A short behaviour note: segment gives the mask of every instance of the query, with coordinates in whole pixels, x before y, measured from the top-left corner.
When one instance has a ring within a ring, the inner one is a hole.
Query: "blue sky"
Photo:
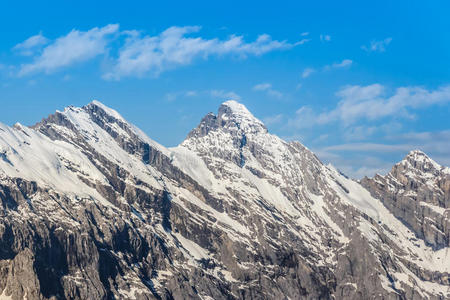
[[[18,1],[7,3],[0,3],[0,84],[1,122],[11,125],[17,122],[30,125],[58,109],[71,105],[82,106],[95,98],[115,109],[146,132],[150,137],[166,146],[176,146],[207,112],[216,111],[222,101],[233,98],[245,104],[256,116],[264,121],[271,132],[290,140],[298,140],[317,153],[323,161],[330,162],[354,178],[385,172],[411,149],[422,149],[441,164],[450,165],[450,21],[447,15],[450,10],[449,1],[379,1],[370,4],[366,1],[317,1],[313,3],[296,1],[256,2],[229,1],[221,3],[168,1],[164,4],[138,1]]]

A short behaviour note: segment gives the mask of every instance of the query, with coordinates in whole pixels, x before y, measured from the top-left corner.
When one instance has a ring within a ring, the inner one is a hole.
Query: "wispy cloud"
[[[212,90],[211,89],[210,94],[213,98],[216,98],[224,100],[240,100],[241,98],[241,96],[236,93],[232,91],[218,90]]]
[[[314,73],[323,71],[327,71],[335,69],[339,69],[348,68],[354,63],[351,59],[345,59],[340,62],[333,63],[329,65],[326,65],[322,67],[316,69],[314,68],[305,68],[302,73],[301,77],[303,78],[307,78],[313,74]]]
[[[267,34],[261,34],[254,41],[246,42],[242,36],[232,35],[225,39],[215,38],[205,38],[199,35],[200,26],[171,27],[156,35],[145,35],[139,30],[129,30],[119,31],[119,24],[110,24],[101,28],[96,27],[87,31],[73,30],[66,35],[50,41],[40,33],[16,45],[12,50],[24,55],[33,56],[33,61],[21,65],[18,72],[19,76],[42,72],[47,74],[94,58],[100,55],[108,55],[109,67],[105,65],[106,70],[102,77],[109,80],[118,80],[124,77],[134,77],[157,76],[162,72],[172,69],[192,64],[197,60],[205,60],[213,56],[217,57],[232,56],[242,59],[252,56],[260,56],[273,51],[287,50],[306,43],[310,40],[303,35],[301,39],[292,43],[285,40],[276,40]],[[119,47],[117,56],[109,56],[108,47],[113,47],[113,40]]]
[[[369,138],[378,131],[381,129],[376,126],[368,126],[361,125],[357,126],[354,126],[346,129],[343,134],[343,138],[346,140],[352,141],[359,140],[366,140]]]
[[[329,138],[329,134],[322,134],[320,135],[312,141],[312,145],[313,144],[321,143],[325,141]]]
[[[266,92],[269,96],[280,99],[281,98],[283,97],[283,93],[282,93],[279,91],[272,88],[272,84],[268,83],[260,83],[262,84],[258,84],[253,87],[253,90],[258,91],[262,91]]]
[[[412,149],[412,146],[407,144],[398,144],[400,145],[392,144],[368,143],[350,143],[346,144],[342,144],[329,146],[323,148],[324,151],[352,151],[359,152],[363,151],[370,152],[389,152],[408,151]]]
[[[185,91],[171,92],[166,94],[165,97],[167,101],[171,102],[176,100],[181,97],[194,97],[200,94],[201,92],[194,90],[187,90],[189,91]]]
[[[366,86],[359,86],[357,85],[344,87],[337,92],[336,96],[340,99],[336,107],[332,110],[319,113],[314,112],[310,107],[304,106],[297,110],[296,117],[290,120],[289,124],[300,128],[319,124],[326,124],[339,121],[342,125],[347,126],[361,120],[372,121],[387,117],[411,117],[414,110],[425,107],[450,102],[450,86],[446,86],[433,90],[428,90],[424,88],[415,86],[397,88],[391,96],[386,96],[385,87],[379,84],[373,84]],[[305,119],[310,121],[307,123],[301,121]]]
[[[376,41],[378,40],[372,40],[369,45],[365,45],[361,46],[361,49],[368,52],[383,52],[385,51],[387,46],[391,43],[392,39],[391,37],[385,38],[387,39]]]
[[[73,30],[68,34],[53,41],[42,50],[42,53],[35,57],[32,63],[22,65],[18,75],[23,76],[32,73],[40,72],[51,73],[64,67],[70,66],[74,64],[86,61],[106,52],[106,48],[108,44],[108,36],[118,32],[119,26],[116,24],[111,24],[101,28],[96,27],[86,31]],[[43,38],[34,36],[22,43],[14,47],[17,48],[33,47],[43,42]]]
[[[317,115],[310,106],[305,105],[296,110],[295,113],[294,117],[288,119],[287,122],[287,127],[297,129],[301,129],[311,127],[317,125],[316,121]]]
[[[316,72],[316,70],[312,68],[306,68],[302,73],[302,78],[306,78],[308,77],[315,72]]]
[[[394,156],[400,158],[404,156],[410,151],[416,149],[424,151],[440,164],[446,166],[450,166],[450,130],[444,130],[433,132],[412,132],[395,135],[386,138],[392,142],[381,142],[375,143],[371,142],[361,143],[348,143],[328,146],[314,149],[315,153],[322,159],[326,161],[330,161],[346,174],[354,178],[358,179],[364,176],[372,176],[376,173],[385,173],[389,171],[395,162],[388,160],[382,158],[386,156],[390,157]]]
[[[278,115],[271,116],[264,118],[263,119],[264,124],[269,126],[275,124],[281,123],[283,119],[283,114],[276,114]]]
[[[352,151],[350,155],[346,155],[346,151],[340,151],[326,150],[323,148],[314,148],[313,151],[323,162],[328,163],[330,162],[342,172],[354,179],[360,179],[365,176],[372,176],[376,174],[385,174],[391,169],[394,163],[381,158],[376,154],[367,153],[363,151]],[[405,151],[403,150],[399,151],[400,155],[408,153],[409,149]]]
[[[328,42],[331,41],[331,36],[327,34],[321,34],[320,37],[320,41],[324,42]]]
[[[262,84],[258,84],[253,87],[253,90],[258,91],[265,91],[269,89],[271,89],[272,85],[269,83],[260,83]]]
[[[340,62],[331,64],[332,65],[326,65],[323,69],[325,70],[336,69],[350,67],[353,63],[353,61],[349,59],[345,59]]]
[[[165,95],[166,101],[171,102],[180,99],[193,98],[197,97],[208,98],[208,97],[215,98],[223,100],[240,100],[242,97],[233,91],[229,91],[221,89],[213,89],[209,90],[190,90],[170,92]]]
[[[251,42],[246,42],[242,36],[231,35],[228,39],[222,40],[215,38],[209,39],[197,36],[189,36],[200,31],[200,27],[196,26],[187,26],[185,27],[171,27],[156,36],[142,36],[139,34],[133,34],[127,40],[124,46],[120,49],[118,57],[112,69],[104,75],[104,79],[118,79],[129,76],[140,77],[147,75],[157,75],[166,70],[186,65],[192,64],[195,59],[206,59],[211,56],[235,55],[242,58],[252,55],[259,56],[272,51],[279,50],[286,50],[305,43],[308,39],[304,39],[294,43],[290,43],[286,41],[273,40],[270,35],[265,34],[259,35],[255,41]]]
[[[420,110],[439,105],[447,105],[450,101],[450,85],[432,89],[416,86],[402,87],[392,90],[380,84],[374,84],[365,86],[346,86],[338,90],[335,94],[338,100],[336,105],[327,110],[318,111],[310,106],[301,106],[294,115],[288,118],[283,128],[298,135],[306,134],[308,142],[314,146],[313,150],[319,157],[325,161],[331,162],[346,174],[354,178],[359,178],[389,171],[394,163],[413,149],[419,149],[427,153],[440,164],[450,166],[450,130],[435,132],[403,132],[407,128],[412,128],[401,122],[406,119],[410,123],[412,116],[420,115]],[[320,135],[328,138],[319,139]]]
[[[40,48],[49,42],[49,40],[40,33],[38,34],[30,37],[24,41],[14,46],[13,49],[15,51],[22,55],[27,56],[33,55],[35,50]]]
[[[393,142],[402,143],[409,145],[411,145],[411,149],[420,149],[430,154],[438,160],[438,162],[447,166],[450,166],[450,130],[443,130],[441,131],[413,132],[409,132],[388,136],[387,139]]]

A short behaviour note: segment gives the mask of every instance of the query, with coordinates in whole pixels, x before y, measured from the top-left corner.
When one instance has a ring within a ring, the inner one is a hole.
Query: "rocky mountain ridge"
[[[410,152],[402,161],[396,164],[386,176],[378,175],[371,179],[367,178],[362,179],[361,183],[376,197],[382,200],[385,206],[398,218],[414,230],[417,234],[418,238],[424,239],[427,243],[438,249],[449,247],[450,235],[450,220],[448,216],[450,205],[450,168],[441,166],[434,161],[421,151],[416,150]]]
[[[286,142],[274,135],[240,103],[229,101],[222,104],[217,115],[209,113],[178,147],[168,149],[155,142],[113,110],[96,101],[81,108],[69,107],[50,116],[32,127],[0,125],[0,201],[2,206],[0,224],[0,297],[9,299],[342,299],[444,299],[450,296],[450,255],[448,249],[448,177],[438,175],[448,170],[427,161],[408,161],[418,172],[412,177],[399,166],[393,175],[400,183],[382,183],[392,193],[391,188],[406,194],[405,186],[412,186],[420,196],[419,206],[443,212],[433,224],[428,219],[438,215],[420,211],[425,221],[415,223],[400,213],[405,207],[391,204],[393,196],[381,192],[380,179],[364,179],[359,183],[347,178],[331,166],[326,166],[309,150],[298,142]],[[434,182],[443,195],[434,187],[422,192],[421,185],[426,178]],[[398,179],[401,172],[408,180]]]

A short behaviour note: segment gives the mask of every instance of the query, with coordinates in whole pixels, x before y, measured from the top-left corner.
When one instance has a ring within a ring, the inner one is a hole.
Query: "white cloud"
[[[309,32],[303,32],[302,31],[301,36],[308,36],[309,34]]]
[[[335,109],[327,113],[323,113],[319,115],[319,122],[327,123],[331,121],[338,120],[348,124],[353,123],[359,119],[363,119],[374,120],[390,116],[411,116],[409,109],[414,110],[419,108],[441,103],[450,102],[450,86],[445,86],[433,91],[427,90],[421,87],[401,87],[396,89],[393,95],[385,97],[385,87],[377,84],[367,86],[349,86],[338,91],[337,96],[341,99]]]
[[[176,100],[178,96],[178,94],[176,93],[167,93],[165,96],[167,101],[171,102]]]
[[[242,98],[238,94],[232,91],[218,90],[212,90],[211,89],[210,94],[212,97],[221,99],[226,100],[239,100]]]
[[[307,78],[314,73],[318,72],[319,71],[328,71],[334,69],[338,69],[349,68],[353,63],[353,61],[349,59],[345,59],[340,62],[335,63],[328,65],[323,66],[323,67],[316,70],[317,69],[311,68],[305,68],[301,76],[303,78]]]
[[[264,118],[263,119],[264,124],[269,126],[271,125],[280,123],[283,119],[283,115],[281,114],[276,114],[278,115],[271,116]]]
[[[411,141],[415,141],[420,142],[420,143],[433,141],[440,140],[448,141],[450,144],[450,130],[442,130],[444,131],[432,132],[413,132],[405,133],[399,136],[395,136],[392,138],[396,139],[400,138],[404,140]],[[450,146],[449,148],[449,152],[450,150]]]
[[[413,149],[413,145],[403,144],[392,144],[370,143],[346,143],[348,144],[343,144],[328,146],[323,148],[324,151],[352,151],[359,152],[363,151],[370,152],[378,152],[376,153],[385,152],[392,152],[405,151],[409,151]]]
[[[407,117],[419,109],[433,105],[440,105],[450,102],[450,86],[446,86],[432,90],[421,87],[401,87],[389,93],[384,86],[377,84],[365,86],[348,86],[341,89],[336,93],[339,101],[335,107],[330,110],[322,112],[316,112],[309,106],[302,106],[296,112],[294,117],[288,119],[286,126],[287,130],[295,129],[301,133],[303,129],[320,125],[328,125],[335,123],[342,125],[332,135],[326,146],[319,148],[313,149],[321,159],[331,162],[346,174],[354,178],[360,178],[364,176],[372,176],[376,173],[386,173],[396,161],[392,161],[393,157],[401,158],[413,149],[419,149],[425,152],[442,165],[450,165],[450,129],[437,132],[417,132],[401,133],[404,128],[398,120],[402,117]],[[341,144],[329,145],[329,141],[347,141]],[[320,143],[320,139],[315,137],[310,144]],[[382,119],[383,123],[370,123]]]
[[[320,41],[324,42],[328,42],[331,41],[331,36],[326,34],[321,34],[320,37]]]
[[[283,97],[283,93],[280,92],[280,91],[272,89],[272,84],[268,83],[260,83],[262,84],[258,84],[253,87],[253,90],[258,91],[262,91],[266,92],[269,96],[280,99],[281,98]]]
[[[355,141],[356,140],[366,140],[379,130],[379,128],[375,126],[353,126],[355,127],[346,128],[346,129],[343,135],[344,139],[349,140]]]
[[[301,40],[294,43],[293,46],[303,45],[304,44],[310,41],[311,41],[311,39],[307,39],[305,38]]]
[[[325,148],[317,148],[313,149],[314,153],[323,161],[327,163],[331,162],[335,166],[343,173],[355,179],[359,179],[365,176],[372,176],[376,174],[385,174],[390,170],[395,162],[390,161],[379,157],[379,153],[375,152],[373,154],[362,151],[350,151],[350,153],[343,150],[337,150],[329,149]],[[400,151],[402,153],[406,153],[410,150]]]
[[[340,170],[354,178],[360,178],[364,176],[372,176],[376,173],[386,173],[397,161],[383,160],[384,156],[390,157],[395,156],[400,158],[405,156],[411,150],[418,149],[423,151],[440,164],[446,166],[450,166],[450,130],[442,130],[444,131],[426,132],[412,132],[395,135],[386,138],[396,143],[350,143],[327,146],[319,149],[314,149],[315,153],[322,159],[333,162]]]
[[[49,40],[40,33],[38,34],[30,37],[24,41],[14,46],[13,49],[22,55],[29,56],[33,54],[36,49],[41,47],[49,42]]]
[[[265,91],[269,89],[271,89],[272,85],[269,83],[260,83],[262,84],[258,84],[253,87],[253,90],[258,91]]]
[[[325,141],[329,138],[329,134],[322,134],[320,135],[312,141],[312,145],[313,144],[321,143]]]
[[[405,143],[406,144],[411,145],[411,149],[420,149],[428,153],[434,157],[445,157],[444,161],[440,162],[450,167],[450,130],[441,130],[443,131],[425,132],[411,132],[389,136],[388,139],[397,142]]]
[[[305,38],[293,43],[275,40],[269,35],[261,34],[252,42],[246,42],[242,36],[232,35],[225,39],[213,38],[205,38],[198,35],[200,26],[171,27],[154,36],[144,35],[139,30],[127,30],[119,32],[119,25],[111,24],[101,28],[96,27],[86,31],[73,30],[66,35],[52,41],[40,34],[31,37],[14,47],[13,50],[24,55],[34,56],[32,62],[21,65],[18,75],[23,76],[28,74],[41,72],[50,73],[69,66],[92,59],[100,55],[108,55],[108,47],[113,40],[120,46],[117,57],[108,57],[111,64],[102,77],[106,79],[115,80],[125,77],[130,77],[156,76],[162,72],[171,69],[191,64],[196,60],[201,59],[205,60],[212,56],[221,57],[228,55],[243,59],[249,56],[260,56],[269,52],[279,50],[286,50],[305,43],[310,40]],[[127,36],[124,40],[117,38],[120,36]]]
[[[193,90],[177,91],[166,93],[165,97],[168,102],[171,102],[179,99],[183,99],[197,97],[201,97],[203,98],[208,97],[217,98],[223,100],[240,100],[241,96],[236,93],[232,91],[228,91],[220,89],[213,89],[211,90]]]
[[[365,45],[361,46],[361,49],[368,52],[383,52],[385,51],[387,46],[391,43],[392,39],[390,37],[383,40],[378,41],[376,40],[371,41],[370,43],[371,44],[367,46]]]
[[[324,67],[324,69],[332,69],[341,68],[350,67],[353,63],[353,61],[349,59],[345,59],[338,63],[334,63],[330,65]]]
[[[316,123],[316,115],[310,106],[301,106],[295,113],[295,117],[293,118],[288,119],[287,126],[290,127],[298,129],[311,127],[315,125]]]
[[[215,38],[210,39],[199,37],[192,37],[187,35],[197,33],[201,28],[197,26],[187,26],[185,27],[171,27],[156,36],[142,36],[135,33],[128,38],[124,46],[120,49],[118,58],[111,71],[104,75],[104,79],[118,79],[128,76],[134,76],[141,77],[149,74],[156,75],[166,70],[190,64],[196,59],[206,59],[211,56],[235,55],[244,58],[250,55],[259,56],[271,51],[288,49],[304,43],[308,41],[306,38],[295,43],[291,43],[284,41],[273,40],[270,35],[264,34],[258,36],[256,40],[252,42],[245,42],[242,36],[231,35],[228,39],[222,40]]]
[[[180,97],[193,97],[197,96],[200,92],[195,90],[190,90],[186,91],[172,92],[166,94],[165,96],[167,101],[171,102],[176,100]]]
[[[304,69],[304,70],[302,74],[302,78],[306,78],[310,76],[311,74],[315,72],[315,69],[311,68],[308,68]]]
[[[403,87],[397,88],[391,96],[386,96],[385,87],[379,84],[374,84],[366,86],[348,86],[341,89],[336,94],[340,99],[337,105],[334,109],[320,113],[315,113],[310,107],[302,107],[297,112],[296,118],[288,122],[295,127],[301,128],[307,125],[325,124],[338,121],[347,126],[361,120],[372,121],[387,117],[411,117],[413,111],[425,107],[450,102],[450,86],[446,86],[433,90],[428,90],[421,87]],[[311,123],[305,124],[300,120],[307,118]]]
[[[353,161],[339,166],[339,170],[348,176],[356,180],[362,179],[366,176],[368,177],[372,177],[376,174],[387,174],[392,167],[392,163],[380,160],[380,163],[373,164],[372,166],[355,167],[355,165],[352,165]],[[360,164],[367,163],[363,160],[360,160]]]
[[[101,28],[96,27],[86,31],[73,30],[65,36],[56,39],[43,49],[41,54],[34,58],[34,62],[28,64],[22,65],[18,75],[21,76],[31,73],[38,72],[50,73],[62,68],[70,66],[76,63],[83,62],[93,58],[101,54],[105,53],[108,42],[108,36],[117,32],[119,27],[117,24],[110,24]],[[27,44],[33,44],[33,41]]]
[[[382,157],[386,155],[390,157],[394,156],[402,158],[410,151],[416,149],[422,150],[438,163],[444,166],[450,166],[450,131],[446,131],[418,133],[412,133],[406,134],[412,137],[418,137],[409,140],[403,139],[401,135],[397,137],[399,144],[369,143],[352,143],[328,146],[320,149],[314,149],[315,153],[322,159],[333,162],[336,166],[346,174],[357,179],[366,176],[372,176],[376,173],[387,173],[397,161],[384,160]]]
[[[280,99],[283,97],[283,93],[282,93],[279,91],[271,89],[272,90],[268,90],[267,92],[269,96]]]

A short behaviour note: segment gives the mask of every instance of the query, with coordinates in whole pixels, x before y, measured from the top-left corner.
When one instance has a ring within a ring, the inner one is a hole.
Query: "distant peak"
[[[426,162],[434,162],[427,154],[420,150],[412,150],[406,155],[404,159],[407,160],[411,161],[411,160],[415,161]]]
[[[427,154],[420,150],[411,150],[405,157],[400,163],[400,164],[412,167],[416,169],[419,169],[423,171],[425,170],[434,169],[438,170],[442,169],[442,166],[437,163],[427,155]]]

